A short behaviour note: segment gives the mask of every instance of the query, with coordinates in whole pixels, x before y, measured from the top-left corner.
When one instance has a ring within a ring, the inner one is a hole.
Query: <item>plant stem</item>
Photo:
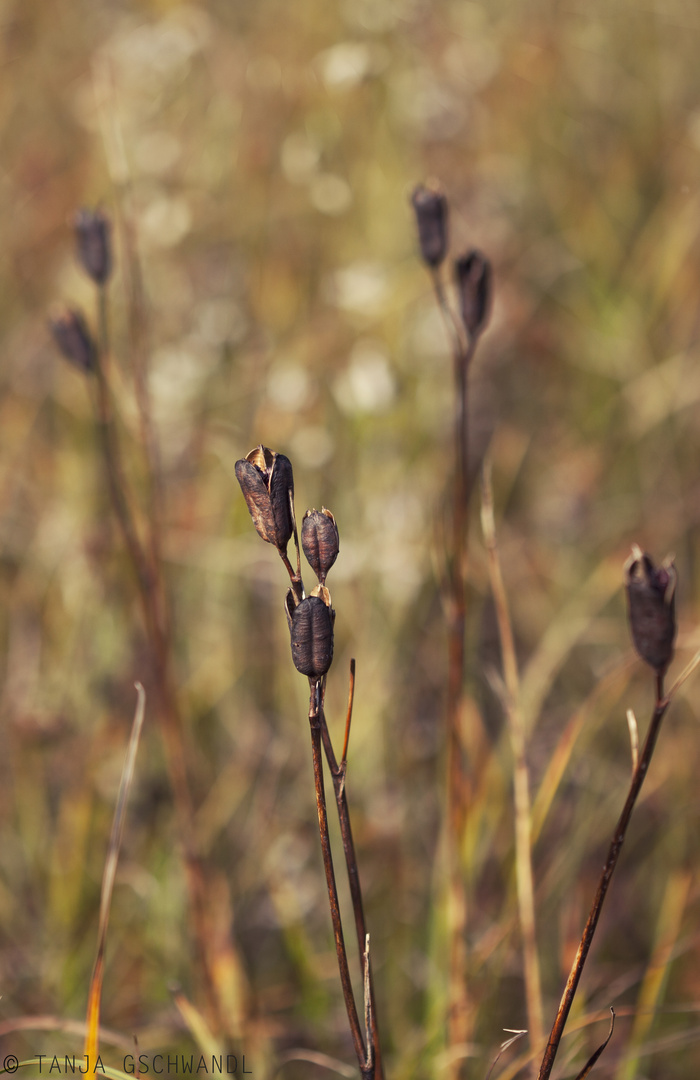
[[[633,809],[647,773],[655,747],[662,720],[670,703],[671,695],[663,697],[663,675],[656,675],[656,702],[643,748],[633,776],[625,804],[615,829],[594,899],[560,1003],[540,1068],[538,1080],[548,1080],[553,1066],[563,1032],[593,938],[608,888],[620,854]]]
[[[481,477],[482,511],[482,526],[488,554],[489,573],[498,626],[506,691],[506,710],[514,762],[513,782],[515,814],[516,881],[522,941],[528,1023],[531,1051],[537,1056],[544,1042],[543,1010],[539,961],[537,948],[532,864],[531,809],[528,772],[525,749],[525,733],[520,701],[520,683],[512,628],[496,539],[490,463],[485,461]]]
[[[469,1033],[469,1006],[465,975],[467,964],[465,937],[467,920],[467,897],[461,869],[460,849],[467,817],[468,787],[461,738],[462,706],[465,672],[467,536],[469,496],[468,374],[478,338],[468,339],[447,300],[439,277],[436,271],[432,276],[436,299],[445,321],[452,344],[455,389],[454,462],[451,496],[451,536],[447,553],[447,571],[444,587],[447,618],[448,677],[446,711],[447,733],[447,819],[449,988],[448,993],[448,1042],[450,1046],[466,1043]]]
[[[323,745],[332,778],[354,916],[360,963],[364,965],[367,936],[362,894],[358,866],[352,832],[348,805],[345,790],[346,769],[342,765],[338,767],[326,721],[322,696],[319,712]],[[377,1023],[373,980],[370,969],[369,981],[371,1014],[371,1028],[375,1074],[376,1080],[383,1080],[383,1068],[379,1035]]]
[[[310,724],[315,788],[321,846],[342,989],[355,1050],[363,1080],[375,1080],[375,1070],[371,1052],[366,1052],[352,987],[343,933],[328,827],[321,746],[322,742],[323,716],[321,700],[322,678],[310,678],[309,720]]]

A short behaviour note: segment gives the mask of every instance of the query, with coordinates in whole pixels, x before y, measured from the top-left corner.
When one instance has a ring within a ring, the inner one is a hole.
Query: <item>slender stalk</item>
[[[488,554],[488,566],[497,619],[506,691],[506,709],[514,761],[513,781],[515,813],[516,880],[523,949],[526,999],[531,1050],[537,1055],[544,1043],[543,1011],[539,959],[537,950],[532,862],[531,809],[528,773],[525,750],[525,732],[520,702],[520,683],[512,628],[496,539],[490,463],[484,462],[481,479],[482,511],[482,526]]]
[[[348,704],[346,714],[346,721],[343,747],[341,757],[341,768],[345,767],[346,763],[350,732],[354,699],[355,677],[356,667],[354,657],[350,661],[350,673],[348,699]]]
[[[355,1050],[363,1080],[375,1080],[372,1048],[366,1050],[354,997],[345,946],[329,835],[322,760],[322,730],[324,725],[321,698],[322,679],[310,678],[309,718],[311,735],[315,788],[321,845],[342,989]]]
[[[623,809],[615,829],[593,902],[569,976],[561,999],[539,1071],[538,1080],[548,1080],[551,1073],[563,1032],[595,932],[607,891],[620,854],[633,809],[647,773],[663,719],[671,700],[671,694],[664,698],[663,676],[656,676],[656,701],[645,742],[635,770]]]
[[[321,737],[333,784],[354,917],[360,963],[364,966],[367,935],[362,894],[358,867],[345,788],[346,769],[344,761],[338,765],[330,737],[324,711],[322,694],[320,708]],[[383,1068],[380,1041],[377,1023],[373,980],[370,968],[369,979],[370,1013],[373,1053],[376,1080],[383,1080]]]
[[[447,731],[447,816],[449,979],[448,1002],[448,1040],[450,1046],[466,1042],[469,1034],[469,1005],[465,976],[467,965],[465,937],[467,920],[467,897],[461,869],[460,849],[467,816],[468,788],[461,738],[461,720],[465,665],[467,541],[468,507],[470,495],[468,429],[468,374],[478,338],[468,339],[446,298],[438,273],[433,271],[432,278],[437,302],[445,320],[452,344],[455,389],[454,466],[451,494],[451,535],[447,556],[447,571],[444,585],[447,619],[448,674],[446,711]]]
[[[431,278],[438,305],[447,329],[452,345],[453,355],[463,354],[467,347],[464,329],[460,320],[455,316],[454,312],[447,299],[438,268],[431,270]]]

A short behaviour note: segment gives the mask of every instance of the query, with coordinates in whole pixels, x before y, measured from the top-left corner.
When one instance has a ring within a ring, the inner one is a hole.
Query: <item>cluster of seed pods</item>
[[[287,592],[284,605],[290,632],[292,656],[297,671],[313,679],[322,678],[329,669],[333,658],[334,622],[335,616],[329,591],[325,584],[326,576],[336,560],[339,550],[339,534],[333,514],[327,509],[307,510],[302,521],[301,544],[306,558],[317,577],[318,584],[309,595],[305,595],[299,567],[299,550],[294,505],[294,487],[292,464],[285,455],[272,451],[261,444],[235,464],[236,475],[256,530],[262,539],[276,547],[290,572],[291,586]],[[297,550],[297,570],[296,575],[287,559],[287,547],[293,536]]]
[[[73,220],[77,259],[83,270],[97,286],[104,287],[110,277],[112,266],[111,222],[103,211],[83,209],[77,212]],[[98,361],[98,349],[83,312],[76,308],[68,307],[58,307],[49,318],[49,328],[61,353],[68,362],[85,374],[95,373]]]

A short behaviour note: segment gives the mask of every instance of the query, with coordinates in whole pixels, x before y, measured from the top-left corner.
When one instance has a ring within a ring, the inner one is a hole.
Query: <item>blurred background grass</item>
[[[392,1078],[443,1076],[444,966],[436,895],[443,870],[438,848],[443,786],[444,629],[436,587],[433,525],[450,455],[451,369],[446,337],[417,256],[408,196],[416,181],[439,176],[451,200],[453,251],[478,244],[495,263],[496,308],[478,357],[473,399],[475,443],[491,441],[500,546],[522,671],[534,794],[566,733],[573,747],[559,787],[536,840],[534,864],[547,1017],[553,1014],[631,771],[625,709],[646,725],[653,687],[628,647],[620,569],[633,539],[658,558],[673,549],[679,570],[680,661],[697,646],[700,222],[699,7],[694,3],[390,0],[48,4],[3,0],[0,6],[3,64],[0,259],[0,645],[3,754],[0,758],[0,1031],[15,1017],[82,1017],[93,956],[106,840],[145,647],[135,590],[106,500],[84,379],[57,359],[44,319],[56,299],[93,307],[90,288],[75,266],[70,216],[81,204],[117,208],[131,185],[148,302],[151,383],[167,482],[166,561],[175,604],[178,673],[202,854],[221,947],[221,980],[230,1013],[229,1039],[263,1077],[298,1046],[351,1061],[315,831],[304,683],[289,661],[282,566],[255,535],[233,476],[234,462],[261,441],[293,458],[298,507],[329,505],[340,525],[341,556],[329,579],[338,619],[328,714],[340,740],[350,655],[359,667],[348,785],[372,936],[381,1025]],[[692,682],[670,713],[578,997],[579,1020],[616,1003],[620,1026],[597,1071],[602,1076],[695,1077],[699,1068],[697,690]],[[469,1076],[483,1076],[506,1027],[525,1026],[514,886],[510,754],[493,677],[500,661],[476,514],[471,549],[469,697],[465,741],[477,780],[463,862],[470,892],[469,983],[478,1011]],[[170,988],[194,994],[181,863],[157,724],[144,733],[109,932],[103,1023],[146,1049],[190,1045]],[[133,438],[132,482],[141,484],[120,271],[110,287],[117,395],[125,433]],[[53,1030],[4,1034],[8,1053],[78,1051],[79,1038]],[[598,1041],[598,1027],[565,1042],[580,1057]],[[286,1063],[280,1076],[323,1075],[318,1065]]]

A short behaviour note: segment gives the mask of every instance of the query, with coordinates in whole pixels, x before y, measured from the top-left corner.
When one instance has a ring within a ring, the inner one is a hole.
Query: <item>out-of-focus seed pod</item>
[[[108,279],[112,270],[111,221],[101,210],[82,209],[75,214],[74,221],[78,259],[86,272],[96,284],[103,285]]]
[[[291,504],[294,489],[292,464],[286,456],[272,451],[260,444],[244,458],[236,462],[235,471],[255,527],[261,538],[284,553],[294,530],[294,522]]]
[[[455,261],[455,273],[461,317],[468,335],[472,339],[482,332],[486,325],[490,314],[492,289],[492,269],[489,260],[479,251],[473,250]]]
[[[307,510],[302,521],[301,536],[302,545],[305,555],[321,584],[324,584],[326,576],[336,560],[339,552],[339,533],[333,514],[326,507],[321,510]]]
[[[49,327],[56,343],[63,356],[74,366],[83,372],[91,372],[95,370],[97,359],[97,350],[84,317],[80,311],[66,308],[49,317]]]
[[[330,603],[330,595],[324,586],[319,586],[295,608],[291,617],[291,646],[293,662],[299,672],[309,677],[320,677],[326,674],[332,662],[334,638],[333,631],[334,613]]]
[[[416,217],[420,249],[423,260],[434,270],[443,262],[447,252],[448,240],[448,204],[444,193],[437,188],[420,185],[413,190],[411,200]]]
[[[660,675],[664,674],[672,659],[676,632],[675,609],[675,593],[677,576],[673,560],[669,558],[659,567],[655,567],[650,557],[635,544],[630,557],[625,564],[625,579],[630,627],[634,645],[640,657]]]

